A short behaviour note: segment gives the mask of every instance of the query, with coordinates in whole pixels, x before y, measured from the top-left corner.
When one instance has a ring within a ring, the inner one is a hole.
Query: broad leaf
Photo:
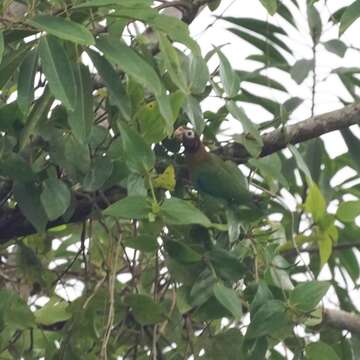
[[[132,218],[139,219],[144,219],[148,217],[148,215],[151,211],[151,204],[148,198],[144,196],[128,196],[123,199],[119,200],[107,208],[103,211],[104,215],[108,215],[117,218],[134,219]]]
[[[297,309],[304,312],[309,312],[315,308],[328,291],[330,285],[328,282],[320,281],[308,281],[310,282],[305,282],[297,285],[294,290],[290,294],[289,302]]]
[[[242,305],[238,295],[237,294],[234,290],[226,287],[220,283],[216,283],[213,287],[214,294],[217,300],[233,315],[236,320],[240,320],[240,319],[242,315]]]
[[[77,86],[77,93],[75,105],[73,111],[69,111],[68,116],[68,121],[73,133],[73,134],[78,141],[83,144],[87,144],[90,136],[91,128],[94,118],[93,106],[92,85],[90,73],[87,67],[83,65],[76,65],[74,71],[75,75],[75,79]]]
[[[38,15],[26,21],[31,25],[39,29],[57,37],[66,40],[85,45],[93,45],[95,41],[90,31],[86,29],[83,25],[63,18],[59,16]]]
[[[69,188],[61,180],[54,177],[50,177],[43,182],[43,188],[42,192],[40,196],[41,202],[46,212],[47,216],[49,220],[54,220],[63,215],[70,205],[71,198],[71,194]]]
[[[351,5],[347,7],[341,17],[340,22],[340,26],[339,31],[340,35],[344,33],[360,16],[360,0],[355,0],[357,1],[353,1]]]
[[[50,88],[55,97],[63,103],[68,110],[73,111],[76,104],[76,98],[77,88],[72,66],[67,53],[62,45],[55,37],[47,36],[42,39],[39,46],[39,50],[42,66],[47,80],[48,80]]]
[[[211,222],[204,214],[188,201],[183,200],[178,198],[173,197],[165,200],[161,207],[160,214],[163,217],[165,224],[174,225],[178,225],[199,224],[207,227],[211,226]]]

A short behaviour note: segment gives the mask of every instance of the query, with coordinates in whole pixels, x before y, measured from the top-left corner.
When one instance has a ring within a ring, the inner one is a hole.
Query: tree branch
[[[262,136],[264,145],[260,155],[262,157],[269,155],[285,148],[290,144],[298,144],[330,132],[343,129],[355,124],[360,124],[360,103],[355,103],[338,110],[330,112],[317,116],[312,117],[300,122],[281,129],[277,129]],[[217,153],[224,158],[230,159],[237,163],[244,163],[250,158],[250,154],[242,144],[232,143],[217,150]]]
[[[347,330],[352,333],[360,334],[360,316],[342,310],[332,309],[324,309],[323,314],[323,320],[322,324],[330,327],[342,330]]]

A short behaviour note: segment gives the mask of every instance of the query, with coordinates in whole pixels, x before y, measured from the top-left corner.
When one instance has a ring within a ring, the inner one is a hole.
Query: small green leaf
[[[306,359],[309,360],[340,360],[339,356],[337,354],[333,348],[329,345],[321,341],[315,343],[311,343],[307,345],[305,350],[306,352]]]
[[[85,176],[82,183],[83,189],[90,192],[95,191],[101,188],[108,179],[112,173],[113,169],[113,164],[111,160],[106,156],[101,157],[96,157],[92,162],[89,172]]]
[[[310,281],[298,284],[290,294],[289,302],[297,309],[304,312],[310,312],[316,307],[327,292],[331,283],[323,281]]]
[[[102,37],[96,41],[97,48],[103,52],[110,62],[119,65],[122,70],[132,77],[138,82],[148,88],[156,97],[159,103],[161,113],[164,117],[173,119],[173,115],[168,97],[165,94],[164,88],[155,70],[134,50],[122,42],[112,40],[107,37]]]
[[[118,0],[90,0],[73,7],[73,9],[77,8],[96,7],[116,6],[133,7],[151,5],[151,0],[122,0],[120,4]]]
[[[307,6],[308,26],[309,24],[310,33],[314,43],[316,44],[319,42],[322,32],[322,23],[321,18],[319,12],[313,4],[308,4]]]
[[[79,64],[74,67],[75,80],[77,85],[77,95],[74,110],[68,112],[68,122],[75,137],[80,143],[87,144],[89,140],[91,129],[93,123],[94,117],[93,107],[92,84],[89,70],[86,66]]]
[[[34,99],[34,81],[38,63],[38,53],[37,49],[32,49],[26,56],[23,62],[20,67],[19,72],[17,90],[18,95],[17,100],[19,107],[23,114],[26,115],[30,108],[31,104]]]
[[[237,294],[234,290],[226,287],[220,283],[216,283],[213,287],[213,291],[216,298],[234,317],[236,320],[240,320],[240,319],[242,315],[242,305],[238,295]]]
[[[224,87],[224,89],[228,97],[232,97],[236,96],[239,90],[240,86],[240,80],[237,74],[233,69],[229,61],[224,55],[219,48],[218,50],[217,48],[217,54],[220,60],[220,75],[221,81]]]
[[[311,70],[312,71],[314,67],[314,60],[312,60],[302,59],[295,62],[291,69],[291,75],[292,79],[296,81],[297,84],[301,84],[308,76]]]
[[[186,101],[183,108],[190,121],[198,134],[201,134],[204,129],[205,125],[202,110],[199,101],[194,97],[190,95],[186,97]]]
[[[284,304],[278,300],[271,300],[266,303],[260,307],[260,308],[255,314],[251,321],[246,333],[246,338],[251,339],[273,334],[275,332],[287,327],[290,323],[287,317],[286,312],[286,308]]]
[[[165,199],[164,203],[162,204],[160,213],[162,216],[166,224],[178,225],[199,224],[207,227],[211,226],[211,222],[204,214],[188,201],[183,200],[178,198],[173,197],[169,199]]]
[[[195,263],[201,261],[202,257],[199,253],[196,252],[188,246],[178,241],[170,240],[166,240],[165,244],[165,248],[169,255],[171,257],[181,263]]]
[[[148,198],[144,196],[129,196],[118,201],[111,205],[103,211],[104,215],[112,216],[117,218],[134,219],[132,218],[139,219],[144,219],[148,217],[148,215],[151,211],[151,206],[150,202]]]
[[[188,94],[189,90],[185,75],[184,75],[183,71],[177,51],[172,45],[166,36],[158,32],[159,43],[160,49],[165,65],[165,66],[172,81],[183,93]]]
[[[43,70],[47,80],[48,80],[51,91],[57,99],[61,101],[68,110],[73,111],[75,107],[76,101],[77,88],[73,71],[68,55],[62,45],[55,37],[47,36],[40,41],[39,50]]]
[[[157,247],[157,243],[156,236],[144,234],[140,235],[135,238],[127,239],[124,240],[124,245],[131,248],[145,252],[147,252],[152,253],[156,251]]]
[[[134,316],[137,322],[138,322],[142,325],[148,325],[152,324],[157,323],[165,319],[165,312],[163,308],[160,304],[155,302],[152,298],[146,295],[137,294],[135,295],[131,295],[127,297],[126,302],[131,308]]]
[[[35,228],[38,232],[42,233],[45,230],[48,218],[40,200],[40,192],[38,188],[32,183],[27,183],[25,184],[17,182],[15,183],[13,188],[14,196],[22,212],[29,221]]]
[[[121,133],[121,139],[126,162],[130,170],[142,174],[149,172],[153,168],[155,161],[155,156],[151,148],[137,132],[128,126],[123,124],[119,124],[120,129]]]
[[[313,182],[310,186],[308,190],[306,199],[305,204],[305,210],[312,215],[315,222],[319,221],[325,216],[326,212],[326,203],[324,198],[317,185]]]
[[[93,36],[90,31],[86,29],[83,25],[77,23],[63,18],[59,16],[39,15],[31,19],[27,20],[30,25],[57,37],[66,40],[76,43],[84,45],[94,45],[95,41]]]
[[[209,71],[206,62],[201,55],[194,53],[196,54],[191,54],[190,58],[189,71],[189,77],[191,93],[194,94],[201,94],[205,89],[206,85],[209,80]]]
[[[0,292],[0,314],[3,326],[18,330],[19,329],[26,329],[31,327],[35,325],[34,320],[34,315],[23,299],[16,293],[6,289],[2,289]]]
[[[41,202],[46,212],[47,216],[49,220],[54,220],[58,218],[63,215],[70,205],[71,198],[71,194],[69,188],[61,180],[54,177],[50,177],[43,182],[43,190],[40,196]]]
[[[36,323],[43,325],[50,325],[59,322],[68,320],[72,317],[71,313],[67,311],[69,306],[67,302],[55,297],[53,297],[41,308],[34,312]]]
[[[320,264],[321,268],[324,264],[326,264],[332,253],[333,241],[330,235],[326,232],[322,232],[318,234],[318,243],[320,255]]]
[[[360,215],[360,201],[348,201],[346,202],[341,202],[337,211],[336,215],[339,220],[345,222],[352,222],[354,221],[356,217]]]
[[[342,35],[360,16],[360,0],[355,0],[351,5],[347,7],[341,17],[340,22],[339,34]]]
[[[117,107],[120,111],[125,120],[130,120],[131,116],[131,103],[129,98],[124,88],[119,76],[114,69],[110,63],[102,56],[98,53],[87,48],[87,52],[98,72],[105,84],[107,89],[110,96],[111,103]]]
[[[263,5],[266,9],[270,15],[274,15],[276,13],[277,9],[277,0],[260,0]]]
[[[339,56],[340,57],[344,57],[345,54],[347,50],[347,45],[342,41],[338,39],[333,39],[323,43],[323,44],[326,49],[327,50]]]

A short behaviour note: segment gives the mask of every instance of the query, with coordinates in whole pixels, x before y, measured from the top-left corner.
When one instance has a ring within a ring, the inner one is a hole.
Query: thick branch
[[[356,103],[345,107],[341,109],[310,118],[301,122],[286,127],[282,129],[277,129],[262,136],[264,145],[260,155],[262,157],[269,155],[285,148],[290,144],[298,144],[330,132],[343,129],[355,124],[360,124],[360,104]],[[238,163],[244,163],[249,159],[250,155],[243,145],[236,143],[232,143],[218,150],[217,153],[225,158],[231,159]]]
[[[340,310],[334,309],[324,309],[323,316],[323,325],[342,330],[347,330],[352,333],[360,334],[360,316]]]

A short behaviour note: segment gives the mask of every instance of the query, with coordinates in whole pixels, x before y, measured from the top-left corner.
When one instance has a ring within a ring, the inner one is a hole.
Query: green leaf
[[[55,37],[47,36],[40,41],[39,50],[43,70],[47,80],[48,80],[51,91],[57,99],[61,101],[68,110],[73,111],[75,107],[76,101],[77,88],[73,71],[73,69],[67,54],[60,42]]]
[[[67,311],[69,307],[68,303],[58,298],[53,297],[41,308],[34,312],[35,319],[38,324],[45,325],[50,325],[59,322],[66,321],[72,317],[71,313]]]
[[[299,169],[302,171],[306,178],[306,180],[309,186],[313,183],[311,173],[309,169],[302,156],[296,147],[292,145],[288,145],[288,149],[290,150],[296,161],[296,163]]]
[[[144,234],[142,234],[134,238],[124,240],[124,245],[131,248],[145,252],[153,253],[156,251],[157,247],[157,243],[156,236]]]
[[[220,332],[216,335],[209,338],[209,343],[206,352],[206,359],[211,360],[220,360],[218,359],[227,360],[234,360],[234,354],[239,359],[245,358],[242,354],[242,347],[243,337],[240,330],[236,328],[231,328],[224,331]]]
[[[347,7],[341,17],[340,22],[339,35],[342,35],[360,16],[360,0],[355,0],[351,5]]]
[[[116,72],[110,63],[102,56],[98,53],[87,48],[87,52],[90,58],[104,82],[110,96],[111,103],[117,107],[120,111],[125,120],[130,120],[131,116],[131,104],[130,100],[120,79],[120,76]]]
[[[43,182],[43,190],[40,196],[41,202],[46,212],[47,216],[49,220],[54,220],[58,218],[63,215],[70,205],[71,199],[71,194],[69,188],[59,179],[55,177],[50,177]]]
[[[230,62],[228,60],[221,51],[220,49],[216,49],[217,54],[220,60],[220,78],[227,96],[230,97],[236,96],[239,90],[240,86],[240,79],[239,79],[237,74],[233,69],[231,66]]]
[[[304,312],[308,312],[312,311],[316,307],[327,292],[331,283],[323,281],[310,281],[298,284],[290,294],[289,300],[292,306],[299,310]]]
[[[181,263],[194,263],[199,262],[202,260],[202,256],[188,246],[178,241],[170,240],[166,240],[165,244],[165,248],[169,255],[171,257]]]
[[[205,89],[206,85],[209,80],[209,71],[206,62],[201,55],[195,53],[190,56],[189,77],[191,93],[196,94],[201,94]]]
[[[250,339],[257,338],[268,335],[271,335],[275,332],[287,327],[290,322],[287,318],[285,305],[281,302],[277,300],[271,300],[266,303],[260,307],[260,308],[255,314],[251,321],[246,333],[246,338]]]
[[[82,144],[87,144],[89,140],[92,125],[94,120],[92,88],[92,83],[89,70],[86,66],[79,64],[74,67],[75,80],[77,85],[77,95],[74,110],[68,112],[68,122],[75,138]]]
[[[157,323],[165,319],[165,312],[163,308],[160,304],[155,302],[151,297],[146,295],[137,294],[135,295],[131,295],[127,297],[126,302],[131,308],[134,316],[137,322],[138,322],[142,325],[148,325],[152,324]]]
[[[31,327],[35,325],[34,320],[34,316],[32,312],[23,299],[21,299],[19,295],[14,292],[4,289],[0,289],[0,318],[2,322],[2,327],[4,323],[5,326],[13,329],[26,329]]]
[[[316,44],[319,42],[322,32],[322,23],[320,15],[318,11],[314,5],[312,4],[308,4],[307,6],[308,26],[309,24],[310,33],[314,43]]]
[[[208,270],[204,270],[198,277],[195,282],[190,292],[190,298],[192,306],[199,306],[205,303],[213,294],[213,285],[218,281],[214,275]]]
[[[140,5],[151,5],[152,1],[150,0],[122,0],[120,4],[118,0],[90,0],[75,6],[74,5],[73,9],[77,8],[96,7],[116,6],[131,7],[136,7]]]
[[[155,157],[154,153],[151,148],[137,132],[128,126],[123,124],[119,124],[120,129],[121,133],[121,139],[126,162],[129,169],[135,172],[142,174],[149,172],[153,167],[155,163]]]
[[[204,129],[205,125],[202,110],[199,101],[194,97],[190,95],[186,97],[186,101],[183,108],[190,121],[198,134],[201,134]]]
[[[266,9],[270,15],[274,15],[276,13],[277,9],[277,0],[260,0],[260,1]]]
[[[110,62],[119,65],[122,70],[132,77],[138,82],[148,88],[156,97],[159,103],[161,113],[164,117],[173,119],[173,115],[168,97],[165,94],[164,88],[156,72],[139,54],[124,43],[115,41],[107,37],[102,37],[96,41],[97,48],[103,52]]]
[[[101,188],[105,183],[111,175],[113,170],[113,162],[106,156],[101,157],[96,157],[92,162],[89,172],[85,176],[82,183],[83,189],[90,192],[95,191]]]
[[[207,227],[211,226],[210,220],[198,209],[188,201],[183,200],[178,198],[173,197],[165,200],[161,207],[160,213],[163,218],[165,223],[170,225],[178,225],[199,224]]]
[[[27,219],[35,228],[40,234],[45,231],[48,218],[40,200],[40,192],[38,188],[32,183],[25,183],[15,182],[13,189],[14,196],[22,212]]]
[[[57,37],[66,40],[76,43],[89,46],[95,44],[94,38],[90,31],[86,29],[83,25],[77,23],[63,18],[59,16],[39,15],[31,19],[27,20],[30,25]]]
[[[336,215],[339,220],[345,222],[352,222],[354,221],[356,217],[360,215],[360,201],[348,201],[346,202],[341,202],[338,208]]]
[[[158,33],[159,43],[160,49],[165,65],[165,66],[172,81],[183,93],[187,94],[189,91],[189,87],[187,83],[186,78],[183,71],[177,51],[172,45],[165,35]]]
[[[234,317],[236,320],[240,320],[242,315],[242,305],[238,295],[237,294],[234,290],[226,287],[222,284],[220,283],[216,283],[213,287],[213,291],[216,298]]]
[[[306,359],[309,360],[340,360],[340,359],[335,351],[332,347],[325,343],[321,341],[315,343],[311,343],[307,345],[305,350],[306,352]]]
[[[146,219],[151,211],[151,204],[148,198],[144,196],[128,196],[123,199],[119,200],[111,205],[103,211],[103,214],[106,215],[112,216],[116,218],[134,219]]]
[[[301,60],[296,61],[296,63],[292,66],[291,71],[291,77],[295,80],[297,84],[301,84],[308,76],[311,70],[312,72],[314,65],[314,60],[301,59]]]
[[[37,49],[32,49],[26,56],[23,62],[20,67],[19,72],[17,88],[17,102],[21,111],[25,115],[27,114],[30,108],[31,104],[34,99],[34,81],[38,63],[38,53]]]
[[[306,200],[304,205],[307,212],[311,214],[315,222],[319,222],[326,214],[326,203],[324,198],[317,185],[313,182],[310,186],[308,190]]]
[[[2,61],[5,49],[4,35],[3,31],[0,31],[0,64]]]
[[[338,39],[333,39],[323,43],[323,44],[326,49],[327,50],[339,56],[340,57],[344,57],[345,54],[347,50],[347,45],[342,41]]]
[[[12,152],[7,154],[3,155],[0,161],[0,175],[8,177],[13,180],[25,183],[30,181],[34,179],[34,174],[31,168],[27,162],[19,155]]]
[[[6,56],[2,58],[0,65],[0,89],[4,87],[4,86],[13,75],[16,70],[23,60],[32,44],[30,43],[21,46],[16,50],[6,54]]]
[[[352,160],[352,165],[359,173],[360,171],[360,159],[358,155],[360,152],[360,139],[354,135],[352,131],[349,129],[342,129],[341,132],[343,138],[346,143],[347,146],[349,151],[349,154]]]
[[[330,235],[326,232],[321,232],[318,236],[318,243],[320,255],[320,267],[321,267],[325,264],[326,264],[332,253],[333,241]]]

